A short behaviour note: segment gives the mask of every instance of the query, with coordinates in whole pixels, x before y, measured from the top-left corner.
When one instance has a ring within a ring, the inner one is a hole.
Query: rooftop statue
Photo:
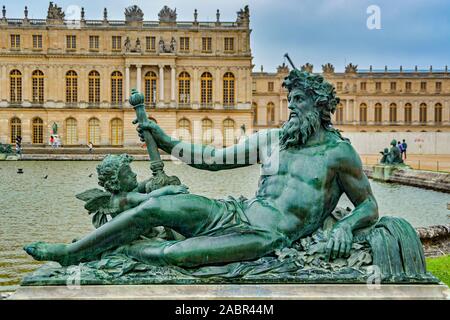
[[[63,12],[61,7],[59,7],[55,4],[52,3],[54,2],[50,2],[49,5],[47,17],[47,19],[62,20],[65,18],[65,13]]]
[[[333,65],[330,63],[326,63],[328,64],[322,65],[322,69],[323,73],[334,73],[335,69]]]
[[[91,212],[102,212],[97,219],[97,229],[71,244],[58,244],[39,242],[25,246],[25,251],[36,259],[56,261],[63,266],[78,265],[81,261],[81,284],[156,283],[166,282],[197,283],[216,281],[253,282],[291,281],[296,282],[366,282],[376,266],[384,282],[433,282],[438,281],[426,272],[423,250],[416,232],[405,219],[393,217],[379,218],[377,203],[368,180],[362,169],[361,159],[348,141],[332,126],[331,117],[339,101],[333,86],[320,75],[301,71],[294,68],[284,80],[283,86],[287,88],[290,112],[289,119],[281,128],[252,133],[236,145],[221,149],[174,140],[144,114],[144,95],[134,91],[129,101],[136,109],[139,136],[145,141],[180,159],[188,165],[201,170],[218,171],[248,166],[258,161],[261,165],[261,173],[256,194],[249,199],[243,198],[211,199],[201,195],[188,193],[188,189],[177,181],[159,178],[160,185],[146,181],[139,183],[130,167],[131,158],[127,156],[107,156],[97,168],[100,185],[106,190],[88,191],[78,197],[86,202],[86,208]],[[26,284],[64,281],[70,273],[69,268],[51,265],[25,280]],[[344,193],[354,205],[353,211],[336,208],[338,201]],[[155,149],[148,147],[152,164],[161,162],[155,158]],[[171,236],[154,230],[161,227],[174,231]],[[108,214],[112,219],[101,218]]]
[[[159,17],[159,21],[162,22],[176,22],[177,16],[176,9],[173,10],[168,7],[169,6],[164,6],[161,10],[158,15]]]
[[[345,73],[356,73],[357,71],[357,67],[359,66],[355,65],[352,65],[354,64],[350,63],[346,66],[345,67]]]
[[[144,14],[142,10],[136,5],[132,5],[134,6],[127,7],[125,10],[125,20],[128,22],[134,22],[139,21],[137,22],[143,21]]]

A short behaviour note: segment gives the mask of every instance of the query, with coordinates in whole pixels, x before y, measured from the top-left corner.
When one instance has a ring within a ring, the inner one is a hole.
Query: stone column
[[[419,107],[419,103],[418,101],[414,101],[413,103],[412,101],[412,123],[413,125],[417,125],[420,124],[420,120],[419,111],[420,113]]]
[[[159,69],[159,86],[160,92],[158,105],[159,107],[163,107],[164,105],[164,65],[160,64],[158,65]]]
[[[427,125],[434,125],[435,123],[435,107],[436,101],[426,101],[427,105]]]
[[[29,106],[31,105],[32,97],[31,72],[32,72],[29,66],[25,65],[22,69],[22,103],[24,103],[24,106]]]
[[[141,92],[141,82],[142,80],[141,75],[141,71],[142,65],[138,64],[140,65],[136,65],[137,70],[136,75],[136,87],[137,91]],[[128,95],[130,95],[130,92],[125,93]]]
[[[176,105],[176,69],[175,65],[171,65],[171,107],[175,107]]]
[[[197,66],[196,66],[194,67],[193,68],[193,80],[191,86],[192,90],[191,95],[191,108],[196,109],[198,109],[200,105],[200,87],[199,70]]]
[[[344,113],[342,119],[343,119],[343,123],[346,124],[350,121],[351,115],[350,117],[350,112],[349,107],[350,109],[349,103],[349,99],[346,99],[345,102]]]
[[[125,72],[125,90],[126,92],[125,97],[125,101],[128,101],[128,98],[130,94],[130,65],[126,65]]]
[[[221,68],[216,66],[215,71],[213,89],[215,108],[223,109],[222,96],[222,90],[223,92],[222,83],[222,79]]]

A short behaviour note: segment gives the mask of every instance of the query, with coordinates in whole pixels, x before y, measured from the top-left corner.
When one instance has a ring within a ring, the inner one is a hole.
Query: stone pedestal
[[[205,285],[173,285],[169,284],[153,285],[108,285],[72,287],[62,286],[21,286],[9,299],[17,300],[30,299],[51,299],[94,300],[105,299],[112,300],[117,299],[150,300],[176,300],[181,299],[202,300],[235,299],[304,300],[361,299],[369,300],[378,299],[450,299],[450,291],[448,287],[442,284],[388,285],[340,284],[275,284],[221,285],[217,284]]]

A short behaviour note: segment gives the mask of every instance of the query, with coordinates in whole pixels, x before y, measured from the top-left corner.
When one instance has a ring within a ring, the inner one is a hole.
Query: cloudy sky
[[[422,69],[428,69],[431,64],[434,69],[443,69],[445,65],[450,65],[450,1],[446,0],[368,0],[188,0],[144,0],[140,1],[126,0],[55,0],[66,12],[66,17],[79,16],[79,7],[85,7],[86,19],[101,19],[103,8],[107,6],[110,19],[124,19],[124,8],[135,3],[145,12],[144,20],[157,20],[159,10],[165,5],[177,9],[179,21],[192,21],[194,8],[198,9],[200,21],[215,21],[216,8],[221,10],[221,21],[236,21],[236,11],[248,4],[250,8],[252,33],[251,38],[252,51],[254,58],[255,70],[260,70],[260,66],[264,65],[264,71],[274,71],[277,65],[282,64],[284,52],[288,52],[297,66],[309,62],[315,66],[315,71],[320,70],[320,65],[330,62],[335,65],[337,71],[341,71],[347,63],[351,62],[366,70],[372,64],[374,69],[395,68],[413,69],[416,64]],[[30,18],[45,18],[49,1],[35,0],[2,0],[7,9],[7,17],[23,18],[23,7],[28,4]],[[367,22],[373,12],[367,13],[367,8],[374,4],[380,8],[380,29],[368,29]]]

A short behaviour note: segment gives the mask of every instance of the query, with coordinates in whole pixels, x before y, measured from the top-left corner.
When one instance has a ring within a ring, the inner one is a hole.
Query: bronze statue
[[[28,245],[24,249],[37,260],[54,260],[65,266],[101,259],[108,252],[125,256],[148,266],[176,266],[196,275],[227,274],[241,274],[270,264],[272,269],[295,265],[289,272],[301,272],[306,262],[333,269],[336,265],[325,264],[330,261],[350,266],[374,263],[387,277],[420,277],[426,273],[422,246],[413,228],[402,218],[384,217],[378,221],[378,208],[368,180],[362,169],[361,160],[349,142],[332,126],[331,116],[339,102],[333,86],[320,75],[293,69],[282,84],[288,89],[290,116],[282,128],[257,132],[245,138],[236,145],[221,149],[172,139],[153,121],[139,121],[138,131],[142,141],[150,135],[159,148],[197,169],[213,171],[228,170],[251,165],[258,162],[262,165],[257,193],[250,199],[240,198],[214,199],[188,193],[185,186],[173,186],[146,194],[145,182],[138,184],[126,157],[108,156],[98,168],[100,184],[112,195],[107,196],[109,206],[112,220],[103,219],[99,228],[75,242],[68,244],[52,244],[40,242]],[[355,206],[354,211],[339,215],[336,205],[344,192]],[[166,239],[149,237],[153,229],[161,226],[174,230],[179,237]],[[129,101],[135,107],[144,103],[144,96],[135,91]],[[303,251],[318,255],[298,264]],[[97,197],[81,196],[88,203]],[[286,264],[287,256],[293,264]],[[314,279],[320,279],[320,275],[315,274]],[[368,250],[361,253],[362,247]]]
[[[386,149],[385,147],[384,151],[380,152],[382,154],[382,158],[380,159],[380,163],[383,164],[394,165],[398,164],[402,164],[404,163],[402,158],[400,149],[397,146],[397,142],[394,138],[390,143],[392,148],[388,151],[387,147]]]

